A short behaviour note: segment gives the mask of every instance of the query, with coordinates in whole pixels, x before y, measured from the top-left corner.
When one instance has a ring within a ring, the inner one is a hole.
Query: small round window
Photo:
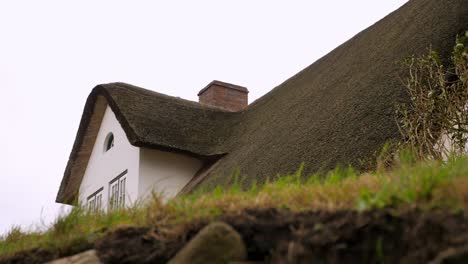
[[[104,145],[104,152],[106,152],[111,149],[114,145],[114,137],[112,133],[109,133],[106,137]]]

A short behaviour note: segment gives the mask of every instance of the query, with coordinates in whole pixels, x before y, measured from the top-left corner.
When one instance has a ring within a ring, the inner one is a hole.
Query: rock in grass
[[[176,255],[173,259],[169,261],[169,264],[196,264],[219,263],[219,264],[228,263],[234,261],[242,261],[247,258],[247,254],[245,245],[240,235],[230,226],[221,222],[215,222],[208,225],[204,228],[183,248]]]
[[[50,262],[45,263],[47,264],[100,264],[102,263],[97,256],[96,251],[94,250],[89,250],[82,253],[68,257],[60,259],[55,260]]]

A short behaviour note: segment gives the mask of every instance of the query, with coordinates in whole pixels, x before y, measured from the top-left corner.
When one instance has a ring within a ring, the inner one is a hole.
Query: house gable
[[[182,189],[205,164],[202,160],[183,154],[133,146],[128,140],[125,132],[110,106],[104,103],[105,107],[102,114],[95,116],[102,117],[94,140],[94,144],[91,152],[79,187],[78,198],[78,203],[91,209],[91,201],[99,194],[99,203],[93,202],[92,207],[104,209],[112,204],[111,199],[113,192],[112,186],[117,179],[122,183],[121,177],[125,177],[125,182],[118,187],[119,194],[123,191],[124,202],[118,202],[127,205],[140,202],[150,197],[153,192],[161,193],[166,200],[177,195]],[[103,105],[98,107],[102,111]],[[98,104],[102,102],[98,100]]]
[[[110,83],[96,86],[90,94],[86,102],[80,124],[56,199],[60,203],[72,204],[78,201],[78,192],[91,155],[103,115],[107,106],[111,109],[124,132],[128,141],[132,146],[141,147],[182,154],[201,160],[212,160],[226,153],[228,148],[227,139],[233,132],[233,124],[240,117],[239,113],[233,113],[178,98],[165,95],[123,83]]]
[[[110,187],[112,180],[119,176],[126,176],[125,195],[125,204],[131,204],[131,202],[136,201],[138,197],[139,161],[139,148],[130,144],[125,133],[111,108],[108,105],[105,109],[101,124],[96,136],[95,142],[82,180],[79,189],[79,204],[85,205],[89,197],[97,191],[102,190],[102,198],[101,202],[103,206],[107,205],[111,196]],[[113,139],[112,146],[109,145],[109,139]]]

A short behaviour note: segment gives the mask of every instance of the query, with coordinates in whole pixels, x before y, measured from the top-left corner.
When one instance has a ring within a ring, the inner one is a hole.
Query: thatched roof
[[[194,102],[162,94],[124,83],[100,84],[93,89],[86,102],[79,128],[57,197],[58,202],[70,203],[74,200],[86,168],[105,109],[108,104],[112,108],[130,143],[135,146],[158,149],[165,151],[171,151],[206,159],[226,153],[228,146],[225,142],[225,138],[229,138],[233,131],[231,127],[235,126],[236,117],[242,114],[224,111]]]
[[[227,184],[233,171],[238,169],[248,185],[253,180],[261,182],[267,178],[296,171],[303,161],[306,173],[330,169],[339,164],[350,164],[362,169],[364,160],[373,155],[387,140],[399,138],[394,116],[395,103],[407,100],[400,78],[405,72],[398,63],[410,55],[426,53],[429,45],[447,59],[454,43],[454,36],[468,29],[468,6],[465,0],[411,0],[399,9],[354,37],[277,87],[241,112],[229,113],[188,101],[164,95],[121,83],[97,86],[88,98],[77,136],[57,198],[58,202],[71,202],[78,190],[82,175],[73,172],[76,167],[85,166],[87,153],[84,149],[87,131],[92,131],[91,121],[100,117],[92,112],[99,104],[99,98],[103,98],[111,106],[132,145],[180,152],[201,157],[225,154],[200,182],[199,186],[209,188],[218,184]],[[94,143],[92,137],[87,144]]]

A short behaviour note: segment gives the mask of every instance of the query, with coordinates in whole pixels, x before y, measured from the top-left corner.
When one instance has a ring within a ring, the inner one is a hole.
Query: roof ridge
[[[96,85],[101,87],[108,88],[117,87],[125,89],[131,89],[135,91],[139,91],[138,90],[142,91],[146,93],[150,93],[157,96],[173,100],[177,103],[185,104],[189,104],[194,107],[202,109],[208,109],[213,110],[218,112],[222,112],[231,113],[231,112],[226,110],[215,107],[209,105],[201,104],[198,102],[180,97],[178,96],[174,96],[162,93],[134,85],[123,82],[111,82],[113,83],[108,83]]]

